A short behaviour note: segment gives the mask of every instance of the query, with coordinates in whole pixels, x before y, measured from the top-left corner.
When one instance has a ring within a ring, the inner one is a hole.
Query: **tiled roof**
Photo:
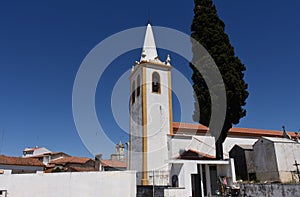
[[[33,151],[41,148],[39,147],[35,147],[33,148],[25,148],[24,151]]]
[[[231,128],[229,132],[228,131],[228,136],[241,136],[256,137],[260,137],[264,136],[269,137],[282,137],[283,135],[283,131],[271,130],[256,129],[250,128]],[[182,133],[201,134],[205,134],[208,130],[208,128],[203,125],[199,124],[173,122],[173,132],[174,134],[178,133]],[[295,133],[293,132],[288,132],[288,133],[291,137],[295,138]]]
[[[179,157],[177,157],[177,159],[181,159],[194,160],[210,160],[215,159],[215,157],[211,155],[203,153],[199,151],[191,149],[187,150],[182,153],[181,153]]]
[[[52,155],[63,154],[67,157],[69,157],[71,156],[63,152],[46,152],[48,153],[44,153],[39,155],[29,156],[32,158],[40,158],[45,156],[46,155]]]
[[[92,171],[96,171],[94,167],[77,167],[71,166],[70,169],[71,171],[76,172],[83,172]]]
[[[174,133],[181,132],[195,132],[206,133],[208,129],[206,126],[199,124],[184,123],[178,122],[173,122],[173,131]]]
[[[100,161],[103,166],[105,167],[120,168],[125,168],[127,167],[126,162],[117,160],[102,160]]]
[[[66,158],[62,158],[56,159],[51,161],[50,164],[64,164],[69,163],[84,164],[90,160],[91,160],[90,158],[76,157],[64,157]]]
[[[0,155],[0,164],[3,165],[12,165],[29,166],[44,166],[44,164],[37,159],[33,158],[27,158],[15,157]]]

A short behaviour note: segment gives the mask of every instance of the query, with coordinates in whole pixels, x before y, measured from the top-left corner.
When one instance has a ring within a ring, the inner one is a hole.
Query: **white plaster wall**
[[[142,137],[143,133],[142,126],[142,86],[140,86],[140,96],[135,98],[135,103],[131,105],[131,115],[130,119],[131,133],[131,139],[129,151],[129,170],[134,170],[138,172],[142,171]],[[135,81],[135,89],[138,86],[137,81],[138,76],[140,76],[140,84],[142,84],[142,67],[137,65],[135,69],[138,69],[134,74],[131,79],[131,85],[132,87],[132,82]],[[140,183],[141,176],[137,177],[137,182]],[[138,175],[142,174],[138,173]]]
[[[175,188],[177,189],[173,188],[167,188],[169,189],[165,189],[164,192],[164,197],[186,197],[185,190],[184,188]]]
[[[296,170],[296,167],[292,165],[296,162],[300,163],[300,153],[299,155],[300,149],[300,144],[296,143],[274,143],[274,146],[276,154],[276,160],[278,168],[280,179],[283,182],[288,182],[293,181],[293,174],[290,172]]]
[[[169,170],[166,166],[168,159],[167,136],[170,132],[170,124],[169,103],[169,99],[168,94],[169,90],[168,85],[168,70],[159,66],[147,65],[146,72],[146,96],[147,104],[146,102],[147,110],[147,138],[148,157],[147,155],[148,163],[148,169],[149,171],[158,169],[163,170]],[[160,76],[161,84],[161,90],[160,94],[152,93],[152,76],[153,72],[158,72]]]
[[[120,196],[129,197],[136,196],[136,185],[135,172],[124,171],[122,172],[87,172],[65,173],[34,174],[0,175],[0,189],[9,191],[7,197],[22,197],[26,196],[35,197],[54,197],[58,196],[71,197],[90,197],[99,196],[103,197]]]
[[[33,156],[38,155],[39,155],[51,152],[51,151],[46,148],[42,147],[40,148],[39,148],[35,150],[34,151]]]
[[[292,165],[295,163],[295,159],[299,164],[300,162],[300,153],[299,155],[300,149],[300,144],[296,143],[274,143],[275,153],[276,151],[276,157],[278,165],[278,170],[281,171],[289,171],[296,170],[295,166]]]
[[[182,152],[188,147],[191,142],[192,138],[187,136],[185,137],[170,137],[168,142],[169,146],[169,159],[177,158],[180,154]]]
[[[242,145],[252,145],[260,138],[250,137],[232,137],[230,136],[226,138],[223,144],[224,153],[226,154],[226,158],[229,158],[229,152],[233,147],[233,146],[237,144]]]
[[[33,154],[28,154],[24,156],[23,154],[23,157],[30,157],[43,154],[48,153],[52,152],[51,151],[43,147],[42,147],[40,148],[39,148],[33,151]]]
[[[181,177],[179,178],[184,180],[184,181],[185,193],[184,191],[186,197],[192,196],[192,191],[191,174],[196,174],[198,173],[197,168],[197,163],[186,163],[183,165],[183,169],[182,171],[179,175],[184,177]]]
[[[185,136],[179,137],[173,137],[169,142],[171,148],[170,149],[169,157],[172,158],[179,156],[179,152],[183,150],[193,149],[201,152],[207,154],[214,156],[215,154],[215,138],[211,136],[199,135],[189,136],[191,137]],[[257,140],[256,138],[233,137],[227,137],[223,144],[224,158],[229,158],[229,152],[233,147],[236,144],[242,144],[249,145],[249,144],[253,145]]]
[[[215,154],[215,138],[210,136],[194,136],[192,141],[188,148],[191,149],[196,150],[200,152],[214,156]]]

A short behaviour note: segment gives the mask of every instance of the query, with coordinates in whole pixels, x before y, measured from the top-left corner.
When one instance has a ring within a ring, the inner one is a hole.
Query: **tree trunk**
[[[222,144],[223,146],[223,141],[221,137],[221,135],[215,143],[216,151],[216,159],[219,160],[223,160],[223,148]]]

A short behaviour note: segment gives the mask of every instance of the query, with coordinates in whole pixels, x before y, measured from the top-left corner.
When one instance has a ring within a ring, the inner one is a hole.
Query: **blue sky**
[[[126,29],[145,25],[150,17],[152,25],[169,27],[190,34],[190,27],[193,16],[193,1],[160,1],[156,0],[148,1],[53,1],[0,1],[0,88],[1,92],[0,113],[0,144],[1,154],[12,155],[21,155],[21,151],[26,147],[38,145],[47,147],[54,151],[63,151],[72,155],[85,156],[91,156],[81,141],[74,124],[72,113],[72,91],[74,79],[81,63],[90,50],[107,37],[113,34]],[[245,127],[268,129],[279,129],[284,124],[288,130],[296,131],[300,129],[299,118],[300,104],[299,82],[300,22],[300,2],[293,0],[284,2],[276,0],[266,1],[214,0],[219,15],[226,25],[226,30],[237,55],[247,67],[245,78],[249,86],[250,95],[247,101],[247,115],[238,126]],[[98,116],[113,141],[118,142],[121,136],[125,135],[110,116],[110,108],[100,108],[104,105],[110,105],[110,91],[117,79],[129,68],[135,60],[139,60],[139,51],[136,50],[125,54],[112,63],[99,83],[96,96],[96,104],[98,111]],[[174,66],[189,78],[191,74],[187,62],[174,55],[172,61]],[[174,115],[176,120],[181,120],[175,109]],[[178,103],[175,98],[174,104],[176,109]],[[106,154],[115,150],[106,150]]]

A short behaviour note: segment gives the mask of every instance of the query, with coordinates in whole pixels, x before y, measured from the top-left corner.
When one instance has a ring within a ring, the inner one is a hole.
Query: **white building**
[[[208,128],[202,125],[197,124],[179,123],[173,122],[172,105],[172,95],[171,72],[172,68],[169,54],[164,62],[158,56],[152,26],[148,24],[145,35],[145,38],[140,61],[133,66],[130,78],[131,89],[130,110],[130,133],[128,169],[137,171],[137,185],[149,185],[172,186],[178,189],[166,189],[165,193],[173,196],[172,192],[182,192],[183,196],[207,196],[215,194],[215,190],[219,189],[220,182],[227,183],[230,187],[236,181],[234,164],[233,159],[229,159],[229,151],[233,148],[235,144],[244,145],[252,145],[263,136],[270,137],[282,137],[282,132],[270,130],[264,130],[244,128],[233,128],[228,132],[228,136],[223,144],[224,154],[225,160],[216,160],[214,156],[215,154],[215,138],[211,136]]]
[[[0,174],[7,174],[5,173],[14,174],[23,174],[30,173],[43,172],[45,167],[45,165],[37,159],[31,158],[25,158],[8,156],[0,155]]]
[[[261,181],[268,181],[291,182],[298,182],[299,178],[297,174],[297,169],[294,162],[300,163],[300,144],[292,140],[284,138],[272,137],[263,137],[255,143],[253,147],[254,155],[254,160],[256,171],[257,178]]]
[[[51,151],[44,147],[36,147],[38,146],[31,148],[25,148],[23,151],[23,157],[31,157],[44,154],[47,153],[51,153]]]
[[[235,180],[234,167],[232,160],[219,161],[212,158],[214,154],[214,138],[204,136],[204,140],[201,135],[190,135],[185,133],[178,127],[176,132],[174,132],[174,125],[172,117],[172,93],[170,56],[169,55],[164,63],[159,59],[156,48],[152,27],[148,23],[140,62],[137,62],[132,69],[130,80],[131,84],[130,121],[129,165],[127,169],[138,171],[137,180],[137,185],[151,185],[172,186],[177,187],[177,191],[174,189],[165,192],[179,192],[179,190],[186,196],[202,194],[202,196],[211,194],[217,189],[217,181],[220,176],[227,178],[228,184],[232,184]],[[188,158],[190,153],[194,154],[192,160]],[[204,145],[203,140],[206,141],[208,146]],[[255,142],[250,140],[252,144]]]

